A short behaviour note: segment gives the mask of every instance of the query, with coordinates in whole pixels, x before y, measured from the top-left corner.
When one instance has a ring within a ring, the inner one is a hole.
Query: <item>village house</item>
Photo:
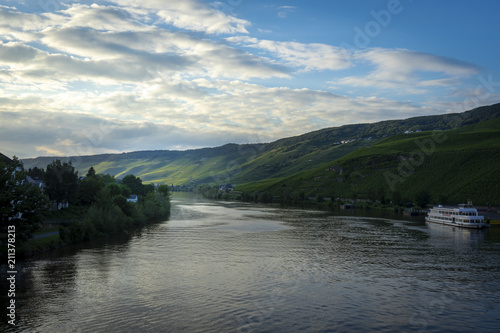
[[[127,202],[131,202],[136,203],[138,202],[138,196],[134,194],[132,195],[130,195],[128,199],[127,197]]]

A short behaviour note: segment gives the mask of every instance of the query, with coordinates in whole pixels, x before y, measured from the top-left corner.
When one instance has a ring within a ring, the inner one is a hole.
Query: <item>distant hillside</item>
[[[332,162],[324,164],[312,170],[283,179],[261,183],[257,189],[249,184],[247,189],[269,191],[278,195],[285,190],[296,196],[302,192],[306,196],[315,195],[353,198],[352,197],[377,199],[381,196],[391,199],[395,192],[404,199],[413,199],[418,192],[428,191],[434,202],[449,203],[464,202],[469,199],[473,199],[479,204],[500,205],[500,118],[446,131],[428,131],[416,133],[395,135],[382,140],[368,147],[359,149]]]
[[[182,185],[194,181],[198,184],[206,183],[211,184],[231,183],[239,185],[245,184],[246,188],[266,186],[274,182],[278,182],[297,174],[302,177],[310,172],[318,172],[324,165],[329,166],[339,159],[346,158],[356,151],[362,152],[382,140],[379,144],[387,143],[392,135],[402,135],[407,131],[447,130],[476,124],[500,117],[500,104],[482,107],[462,113],[418,117],[402,120],[383,121],[371,124],[356,124],[324,129],[270,143],[241,145],[229,144],[219,147],[180,151],[146,151],[117,154],[107,154],[64,158],[71,161],[81,174],[85,174],[91,165],[99,173],[108,173],[120,178],[128,174],[133,174],[140,177],[146,182]],[[57,157],[40,157],[32,159],[23,159],[26,169],[35,166],[44,168]]]

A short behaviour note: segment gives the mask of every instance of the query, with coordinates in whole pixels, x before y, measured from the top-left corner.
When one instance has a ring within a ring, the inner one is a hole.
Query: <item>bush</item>
[[[66,243],[76,243],[90,240],[94,239],[97,234],[97,231],[93,223],[86,221],[83,222],[76,221],[69,223],[69,226],[65,226],[61,225],[59,228],[59,235],[61,240]]]
[[[134,205],[132,211],[132,217],[134,225],[138,226],[142,226],[146,224],[147,220],[145,213],[142,205]]]
[[[259,202],[264,203],[272,203],[273,201],[273,197],[272,193],[265,191],[267,192],[262,192],[259,196]]]
[[[114,197],[113,202],[115,205],[119,207],[126,216],[132,216],[132,203],[128,202],[126,198],[122,195],[118,195]]]
[[[95,196],[95,201],[87,210],[82,222],[73,222],[60,227],[60,237],[63,242],[68,243],[76,243],[93,239],[99,234],[104,234],[111,235],[132,226],[143,226],[149,221],[157,220],[168,217],[170,213],[170,193],[164,187],[161,191],[148,193],[145,198],[138,203],[134,204],[127,201],[123,190],[128,188],[115,184],[108,184],[99,191]]]
[[[148,193],[145,199],[144,204],[144,211],[147,219],[158,219],[168,217],[170,210],[170,204],[167,197],[162,193],[155,192],[153,193]]]

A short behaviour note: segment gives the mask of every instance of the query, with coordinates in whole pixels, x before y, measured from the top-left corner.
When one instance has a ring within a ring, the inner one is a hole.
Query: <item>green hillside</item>
[[[193,179],[206,183],[217,183],[217,179],[221,177],[230,165],[246,162],[245,156],[240,152],[250,150],[257,150],[261,148],[262,144],[246,145],[228,144],[220,147],[181,151],[145,151],[117,154],[107,154],[87,156],[61,158],[71,161],[80,174],[85,174],[89,167],[93,166],[98,173],[108,173],[120,179],[129,174],[133,174],[140,177],[145,183],[188,184]],[[34,159],[23,159],[25,169],[35,166],[44,167],[56,157],[39,157]]]
[[[330,163],[326,163],[313,170],[261,186],[260,190],[278,194],[286,189],[296,195],[302,191],[306,196],[316,195],[340,197],[377,199],[383,195],[390,199],[396,191],[402,198],[413,199],[418,192],[428,191],[434,201],[463,202],[471,198],[479,204],[488,203],[500,206],[500,120],[499,118],[447,131],[431,131],[391,136],[368,147],[359,149]],[[252,185],[248,189],[255,189]]]
[[[461,177],[465,176],[471,182],[467,186],[470,192],[479,193],[497,177],[492,172],[492,164],[498,161],[497,141],[495,126],[499,127],[495,120],[500,118],[500,103],[460,113],[418,117],[401,120],[384,121],[370,124],[356,124],[324,129],[268,143],[248,144],[243,145],[229,144],[220,147],[178,151],[165,150],[69,157],[62,159],[70,160],[82,176],[92,165],[98,173],[108,173],[119,178],[132,173],[147,183],[159,183],[180,185],[189,184],[213,184],[232,183],[245,190],[270,190],[278,194],[284,186],[295,192],[303,192],[309,195],[366,196],[383,188],[388,193],[393,189],[409,196],[421,189],[430,189],[434,192],[438,187],[450,200],[461,197],[465,182]],[[424,159],[420,165],[402,178],[397,167],[421,148],[416,145],[415,140],[434,140],[431,130],[441,130],[448,138],[436,145],[435,151]],[[39,157],[22,160],[26,169],[35,166],[44,167],[57,157]],[[387,172],[393,172],[397,179],[404,178],[403,182],[399,181],[388,187]],[[460,178],[457,183],[452,182],[455,176]],[[419,131],[418,133],[404,134],[409,131]],[[483,171],[477,176],[477,170]]]

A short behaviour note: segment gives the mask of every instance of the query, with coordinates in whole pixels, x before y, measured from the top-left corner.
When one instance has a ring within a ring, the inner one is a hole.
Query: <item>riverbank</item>
[[[103,200],[89,207],[71,207],[59,212],[53,212],[44,222],[41,230],[28,240],[22,239],[21,235],[16,235],[16,258],[20,259],[56,249],[67,245],[85,242],[99,238],[105,238],[123,231],[127,232],[147,225],[163,221],[170,216],[170,196],[160,193],[153,193],[145,197],[143,201],[133,204],[126,203],[125,210],[110,200]],[[7,246],[1,243],[0,256],[7,258]]]
[[[43,231],[34,235],[32,238],[19,244],[16,250],[16,257],[19,259],[23,259],[54,250],[71,245],[73,245],[99,239],[105,239],[120,233],[132,233],[146,226],[161,222],[170,216],[166,216],[163,218],[157,218],[152,220],[148,220],[145,224],[137,225],[122,229],[112,234],[107,234],[101,233],[92,238],[75,241],[68,240],[68,235],[63,233],[64,240],[61,236],[61,228],[67,228],[62,226],[59,230],[49,232]],[[5,244],[2,244],[2,247],[0,251],[2,260],[8,257]]]
[[[379,201],[373,201],[361,199],[339,198],[321,197],[323,196],[311,197],[300,196],[296,197],[287,195],[277,196],[267,192],[252,192],[252,193],[236,191],[225,193],[208,189],[203,189],[196,193],[210,200],[235,201],[257,203],[262,204],[277,205],[281,207],[292,207],[304,209],[313,209],[326,211],[349,210],[355,209],[362,210],[376,210],[392,212],[411,212],[411,215],[425,215],[428,210],[424,208],[418,208],[413,205],[406,206],[389,203],[383,203]]]
[[[277,196],[267,192],[261,192],[255,191],[251,193],[238,191],[226,192],[222,192],[215,188],[211,188],[205,187],[196,193],[210,200],[235,201],[255,203],[283,207],[305,209],[310,209],[333,212],[346,211],[375,211],[395,213],[402,213],[405,217],[416,216],[425,216],[431,207],[438,205],[436,204],[427,204],[422,208],[410,203],[405,206],[394,204],[387,201],[385,202],[362,199],[336,198],[324,197],[287,196],[285,193],[283,196]],[[486,218],[492,227],[500,227],[500,207],[480,206],[476,206],[478,213]]]

